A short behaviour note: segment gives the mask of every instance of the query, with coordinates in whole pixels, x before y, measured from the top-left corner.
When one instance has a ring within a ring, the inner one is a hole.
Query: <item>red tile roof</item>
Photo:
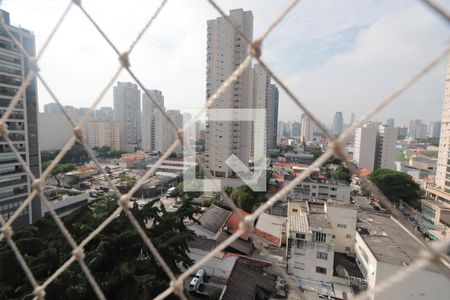
[[[224,227],[227,227],[227,231],[231,233],[232,233],[236,232],[239,228],[240,220],[240,218],[237,212],[233,212],[226,222]],[[240,238],[244,240],[248,240],[250,233],[251,232],[245,232],[241,234]],[[241,209],[238,209],[239,213],[243,219],[246,215],[250,215],[250,214]]]

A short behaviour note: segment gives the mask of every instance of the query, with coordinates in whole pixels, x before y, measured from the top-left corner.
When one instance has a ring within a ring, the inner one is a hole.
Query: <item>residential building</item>
[[[390,118],[386,120],[386,125],[390,127],[395,127],[395,120],[392,118]]]
[[[300,138],[302,143],[307,144],[313,142],[314,134],[314,125],[312,121],[310,120],[309,116],[303,115],[301,122],[301,136]]]
[[[233,28],[223,16],[207,22],[207,71],[206,98],[209,99],[247,56],[249,44]],[[251,158],[251,122],[215,121],[207,120],[207,133],[206,148],[207,156],[205,161],[212,175],[219,177],[233,177],[234,173],[225,162],[232,154],[236,155],[242,162],[247,163]],[[211,108],[215,109],[228,108],[253,108],[252,85],[252,68],[247,68],[239,77],[219,98]],[[253,16],[251,11],[245,11],[241,9],[230,10],[230,17],[234,22],[251,41],[253,37]]]
[[[283,136],[288,137],[292,137],[292,122],[290,121],[286,122],[284,124],[283,132]]]
[[[339,182],[322,182],[311,179],[300,182],[294,189],[292,189],[288,194],[288,198],[294,201],[306,201],[321,200],[325,201],[330,200],[336,200],[341,201],[344,203],[350,203],[350,199],[351,189],[349,185]],[[290,183],[286,180],[286,184]]]
[[[390,126],[384,125],[380,125],[378,129],[376,144],[376,148],[375,169],[383,168],[388,169],[395,169],[395,157],[397,137],[397,132],[396,128]]]
[[[292,137],[299,138],[300,138],[301,134],[301,123],[299,122],[293,122],[292,125]]]
[[[100,107],[99,109],[95,110],[94,115],[95,119],[113,119],[114,116],[113,109],[112,107]]]
[[[277,138],[279,137],[283,137],[284,135],[284,122],[282,121],[278,121],[277,130]]]
[[[164,151],[165,151],[176,141],[178,137],[177,134],[178,134],[177,129],[175,129],[166,119],[165,121],[166,125],[165,126],[165,131],[164,136],[166,144],[164,147]],[[167,114],[169,118],[173,121],[177,128],[182,128],[183,126],[183,114],[181,114],[180,110],[167,110]],[[181,155],[183,147],[184,146],[181,145],[177,146],[174,153],[178,154],[176,155]]]
[[[343,130],[343,116],[342,112],[336,112],[334,117],[333,124],[333,134],[337,136],[341,135],[341,134]]]
[[[349,125],[352,125],[355,121],[355,113],[351,113],[351,117]]]
[[[438,189],[445,191],[445,200],[450,204],[450,183],[447,179],[450,175],[449,153],[450,149],[450,62],[446,73],[447,74],[445,82],[445,92],[442,113],[442,120],[439,147],[437,166],[435,184]]]
[[[302,282],[302,279],[308,279],[327,283],[332,282],[333,274],[334,256],[335,252],[348,254],[351,255],[354,251],[353,247],[356,229],[357,211],[353,205],[339,203],[289,202],[288,207],[287,230],[287,272],[296,282]]]
[[[269,117],[269,95],[270,75],[260,64],[256,64],[253,68],[253,108],[258,109],[264,109],[266,113],[265,120],[263,120],[264,124],[263,128],[259,129],[255,126],[256,122],[253,122],[251,127],[252,131],[251,141],[253,145],[253,143],[255,136],[264,136],[264,145],[268,150],[267,142],[269,135],[268,121]],[[254,147],[251,147],[250,151],[251,153],[251,159],[254,159]],[[255,119],[257,115],[255,111]]]
[[[398,135],[398,139],[405,139],[407,136],[408,132],[408,128],[406,127],[397,127]]]
[[[409,160],[409,166],[422,170],[424,170],[428,171],[432,173],[436,172],[436,164],[437,166],[436,159],[431,158],[423,157],[412,156]]]
[[[381,125],[375,122],[376,123],[368,123],[359,128],[355,131],[355,135],[353,159],[355,161],[359,168],[371,171],[381,168],[395,169],[395,153],[397,137],[397,128],[392,127],[385,125]]]
[[[309,153],[285,153],[284,155],[284,159],[286,163],[296,163],[310,165],[314,160],[314,155]]]
[[[60,109],[58,104],[53,102],[44,105],[44,112],[47,113],[60,113]]]
[[[420,298],[427,299],[446,299],[450,293],[450,288],[447,277],[440,272],[439,268],[432,264],[410,273],[407,280],[400,281],[388,288],[374,292],[374,288],[389,277],[398,272],[408,272],[407,267],[413,263],[418,259],[425,248],[418,240],[406,231],[396,220],[391,217],[370,213],[362,213],[358,215],[358,227],[355,242],[355,247],[356,261],[367,282],[370,299],[416,299]]]
[[[148,97],[146,93],[142,93],[142,122],[141,126],[142,130],[142,147],[145,152],[164,152],[168,146],[167,138],[164,133],[167,124],[167,120],[164,114],[165,110],[164,103],[164,97],[161,91],[157,90],[147,90],[147,93],[151,95],[154,101],[158,103],[158,105],[154,103],[151,98]],[[162,109],[157,108],[158,106]]]
[[[114,120],[120,123],[120,135],[121,149],[122,151],[133,152],[139,147],[141,138],[141,103],[140,92],[136,84],[125,82],[118,82],[113,91],[114,97]]]
[[[425,139],[427,135],[427,125],[422,122],[423,121],[418,119],[416,120],[411,120],[409,123],[408,131],[408,135],[407,136],[412,139]]]
[[[368,170],[373,171],[375,167],[376,145],[376,140],[379,124],[380,123],[367,123],[361,127],[357,128],[355,132],[353,159],[359,168]]]
[[[267,126],[267,130],[268,134],[267,139],[267,148],[272,149],[276,148],[277,144],[278,124],[278,112],[279,94],[278,87],[273,84],[269,84],[269,96],[267,110],[268,117]]]
[[[99,120],[93,119],[88,122],[87,130],[88,142],[91,147],[101,147],[106,146],[116,151],[120,150],[120,126],[119,122],[109,119],[101,119]]]
[[[34,176],[39,178],[41,169],[40,162],[38,124],[38,100],[36,79],[32,79],[7,120],[6,124],[8,131],[8,136]],[[4,219],[8,219],[24,201],[32,191],[31,180],[27,175],[24,168],[18,160],[3,137],[0,137],[0,213]],[[27,60],[18,47],[2,27],[0,31],[0,118],[5,113],[31,68]],[[11,25],[9,13],[0,9],[3,19],[3,26],[7,28],[30,56],[35,56],[35,38],[31,31]],[[21,227],[32,223],[41,217],[41,200],[37,196],[21,213],[13,224],[14,227]]]
[[[66,144],[69,140],[73,133],[73,125],[70,123],[65,114],[60,111],[50,112],[38,113],[38,123],[39,141],[39,145],[40,151],[44,151],[61,150]],[[72,113],[68,113],[69,117],[76,123],[80,121],[82,117],[77,113],[70,112]]]
[[[428,127],[429,131],[428,133],[428,137],[433,138],[438,138],[440,137],[441,129],[441,122],[439,121],[437,122],[430,122],[430,124]]]

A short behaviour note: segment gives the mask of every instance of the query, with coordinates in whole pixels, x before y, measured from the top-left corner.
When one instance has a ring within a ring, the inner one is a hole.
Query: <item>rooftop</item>
[[[264,267],[269,265],[268,264],[247,259],[239,258],[235,264],[228,279],[225,291],[222,298],[224,300],[233,300],[237,299],[242,300],[252,300],[262,298],[267,299],[275,292],[276,278],[265,276]]]
[[[229,217],[224,226],[224,229],[226,226],[226,231],[230,233],[234,233],[235,232],[239,229],[240,223],[241,218],[243,218],[248,215],[250,215],[250,214],[239,208],[237,209],[239,213],[235,212],[232,212],[231,216]],[[248,240],[249,238],[250,232],[245,232],[240,235],[240,238],[244,240]]]
[[[215,234],[216,233],[221,229],[224,224],[231,214],[232,213],[218,206],[214,205],[211,205],[199,218],[200,224],[206,229],[210,231]]]
[[[284,223],[281,219],[271,215],[264,213],[262,213],[259,217],[255,226],[255,235],[277,246],[281,246],[282,234]]]
[[[215,240],[197,236],[194,240],[190,241],[187,243],[189,248],[198,249],[200,249],[208,252],[212,250],[216,247],[217,243]]]
[[[308,219],[306,214],[301,212],[297,212],[299,213],[291,213],[289,217],[290,225],[290,229],[291,231],[302,232],[309,232],[309,226]]]
[[[357,229],[362,238],[378,261],[381,261],[387,263],[401,265],[407,265],[412,263],[419,256],[420,252],[423,248],[415,238],[408,233],[395,221],[389,217],[380,214],[370,213],[360,213],[358,216],[358,220]]]
[[[322,229],[330,229],[332,228],[331,224],[326,215],[327,214],[321,213],[311,213],[309,214],[308,215],[308,220],[310,227]]]

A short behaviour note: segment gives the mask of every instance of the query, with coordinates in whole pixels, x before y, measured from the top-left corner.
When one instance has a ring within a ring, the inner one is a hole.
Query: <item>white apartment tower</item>
[[[120,126],[120,134],[121,150],[124,151],[132,152],[140,145],[141,133],[141,121],[140,92],[136,84],[125,82],[118,82],[116,87],[113,88],[114,96],[114,120],[119,122]]]
[[[265,109],[266,112],[265,127],[260,129],[264,132],[256,132],[255,126],[252,126],[252,134],[251,141],[254,142],[254,135],[264,136],[264,143],[267,147],[268,144],[267,141],[269,137],[269,129],[267,126],[269,122],[269,111],[270,89],[270,76],[268,72],[260,65],[256,64],[253,69],[253,107],[257,109]],[[253,147],[251,147],[251,156],[253,157]]]
[[[249,45],[222,16],[207,22],[207,74],[206,97],[208,100],[246,57]],[[251,122],[234,122],[208,121],[206,129],[206,150],[207,154],[206,161],[208,167],[213,175],[219,177],[231,177],[235,175],[225,162],[233,153],[246,164],[251,158]],[[212,107],[213,109],[230,108],[253,108],[252,85],[252,68],[247,68],[239,77],[219,98]],[[241,9],[230,10],[230,17],[234,22],[251,41],[253,37],[253,16],[251,11],[245,11]]]
[[[337,136],[341,135],[341,134],[343,130],[343,116],[342,112],[336,112],[334,117],[333,124],[333,134]]]
[[[87,130],[88,134],[88,142],[91,147],[96,147],[100,148],[104,146],[110,147],[112,150],[116,151],[120,150],[120,126],[119,122],[109,119],[93,119],[88,122]]]
[[[142,129],[142,147],[144,151],[149,152],[164,152],[166,148],[164,135],[165,117],[163,113],[152,100],[148,97],[146,93],[142,93],[142,121],[141,125]],[[164,103],[164,97],[161,91],[157,90],[147,90],[147,91],[165,112]]]
[[[437,166],[435,182],[436,186],[441,189],[444,190],[448,193],[450,193],[450,182],[446,180],[450,173],[448,170],[450,170],[449,158],[450,144],[450,61],[448,66],[445,84],[445,91],[443,107],[442,114],[442,119],[439,148]],[[446,198],[450,198],[450,196]]]
[[[33,79],[28,86],[7,120],[6,124],[9,138],[35,177],[40,177],[40,157],[38,139],[38,100],[36,79]],[[0,215],[7,221],[21,204],[25,201],[32,190],[32,183],[25,170],[3,137],[0,137]],[[0,118],[4,114],[21,85],[27,76],[30,69],[28,62],[14,42],[2,27],[0,33]],[[28,30],[10,25],[9,13],[0,9],[3,19],[4,25],[15,37],[30,56],[35,56],[35,39],[33,34]],[[41,200],[37,196],[23,211],[13,223],[13,227],[21,227],[32,223],[41,217]]]
[[[359,168],[368,170],[372,172],[374,170],[380,168],[395,169],[395,153],[397,137],[397,129],[386,125],[381,125],[377,122],[372,123],[368,123],[359,128],[356,129],[355,134],[353,159]]]
[[[168,149],[175,141],[178,137],[177,136],[177,130],[168,122],[166,122],[165,130],[166,144],[166,149]],[[177,128],[182,128],[183,126],[183,114],[179,111],[181,110],[167,110],[167,114],[169,118],[173,121]],[[182,153],[182,151],[183,147],[180,145],[175,149],[175,153],[178,155]]]
[[[309,116],[305,115],[303,115],[303,117],[301,121],[301,136],[300,138],[302,143],[307,144],[313,142],[314,132],[314,125]]]

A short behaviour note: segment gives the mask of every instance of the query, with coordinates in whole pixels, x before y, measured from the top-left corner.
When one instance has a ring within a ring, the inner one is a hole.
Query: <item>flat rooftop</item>
[[[380,261],[392,264],[403,265],[408,265],[418,258],[419,254],[423,247],[417,240],[408,233],[395,221],[388,216],[372,213],[359,213],[358,218],[357,229],[359,234],[370,249],[374,256]]]
[[[301,212],[296,212],[298,213],[291,213],[289,217],[290,231],[301,232],[309,232],[309,225],[307,215]]]
[[[332,226],[325,213],[311,213],[309,214],[308,215],[308,220],[310,227],[317,228],[326,229],[330,229],[333,227]]]

